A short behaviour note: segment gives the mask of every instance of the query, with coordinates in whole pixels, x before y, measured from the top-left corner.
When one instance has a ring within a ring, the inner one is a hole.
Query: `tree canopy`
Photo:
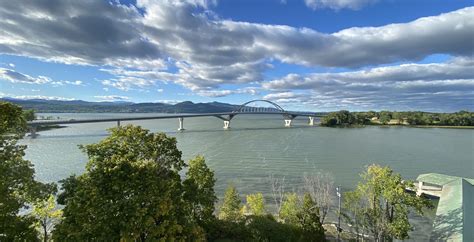
[[[53,235],[54,240],[158,240],[204,240],[202,228],[195,223],[189,206],[184,198],[184,187],[178,173],[185,165],[181,157],[181,153],[176,146],[176,139],[161,133],[154,134],[140,127],[130,125],[111,129],[111,135],[98,143],[81,147],[89,158],[85,173],[77,177],[73,176],[64,182],[64,192],[61,199],[65,204],[62,221],[57,225]]]
[[[373,238],[379,241],[383,241],[395,239],[408,239],[408,233],[412,228],[409,222],[408,216],[410,211],[413,210],[421,214],[424,207],[432,207],[427,199],[406,192],[406,188],[414,188],[413,183],[408,181],[403,181],[401,176],[388,167],[384,167],[377,165],[372,165],[367,168],[367,171],[361,174],[362,182],[358,184],[357,188],[353,191],[346,193],[345,206],[348,212],[353,215],[348,217],[357,220],[358,227],[367,228],[370,234],[372,234]]]
[[[33,166],[30,161],[24,159],[26,146],[18,144],[18,140],[24,136],[26,128],[26,120],[20,107],[6,102],[0,102],[0,202],[0,240],[11,241],[15,240],[22,241],[33,241],[37,240],[37,232],[35,228],[36,219],[28,214],[20,215],[19,213],[21,209],[28,209],[33,202],[46,199],[48,195],[55,192],[56,187],[52,184],[44,184],[35,180]]]

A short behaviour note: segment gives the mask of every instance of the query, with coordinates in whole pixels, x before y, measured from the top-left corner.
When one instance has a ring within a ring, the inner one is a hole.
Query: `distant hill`
[[[25,109],[31,109],[38,113],[54,113],[77,112],[81,113],[88,112],[107,112],[130,113],[136,112],[137,113],[193,113],[230,112],[236,109],[240,105],[235,105],[217,102],[203,103],[194,103],[190,101],[187,101],[175,104],[155,103],[142,103],[120,102],[90,102],[78,100],[70,101],[63,101],[36,99],[26,100],[6,98],[0,98],[1,101],[6,101],[11,102],[23,107]]]

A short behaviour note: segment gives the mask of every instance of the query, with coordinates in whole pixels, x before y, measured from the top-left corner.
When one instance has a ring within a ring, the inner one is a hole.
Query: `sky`
[[[255,99],[271,100],[290,110],[331,111],[344,109],[353,111],[370,110],[416,110],[440,112],[452,112],[462,110],[474,111],[474,2],[459,0],[192,0],[175,1],[167,0],[22,0],[16,1],[0,0],[0,97],[27,99],[146,102],[178,103],[182,101],[205,102],[217,101],[238,104]]]

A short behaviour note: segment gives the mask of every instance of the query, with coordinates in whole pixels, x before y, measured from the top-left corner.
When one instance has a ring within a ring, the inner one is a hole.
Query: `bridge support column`
[[[291,127],[292,119],[286,119],[284,120],[285,122],[285,127]]]
[[[120,127],[121,125],[121,124],[120,120],[117,120],[117,127]]]
[[[29,130],[30,134],[31,139],[32,138],[36,138],[37,136],[37,128],[36,126],[32,126],[32,128],[31,126]]]
[[[179,122],[179,126],[178,131],[182,131],[185,130],[184,127],[184,119],[185,118],[182,117],[178,118]]]
[[[224,120],[224,127],[223,128],[225,129],[229,129],[230,127],[230,120]]]
[[[309,125],[312,126],[314,125],[314,117],[309,117]]]

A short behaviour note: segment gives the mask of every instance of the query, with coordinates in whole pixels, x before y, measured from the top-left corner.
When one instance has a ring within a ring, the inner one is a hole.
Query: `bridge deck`
[[[130,121],[143,120],[164,119],[179,118],[204,117],[219,117],[233,115],[253,115],[257,114],[286,115],[298,116],[313,117],[321,117],[325,115],[318,113],[280,112],[222,112],[220,113],[207,113],[185,114],[166,114],[154,116],[134,117],[125,117],[109,118],[87,119],[80,119],[58,120],[37,120],[28,122],[28,126],[52,125],[69,124],[90,123],[105,122]]]

